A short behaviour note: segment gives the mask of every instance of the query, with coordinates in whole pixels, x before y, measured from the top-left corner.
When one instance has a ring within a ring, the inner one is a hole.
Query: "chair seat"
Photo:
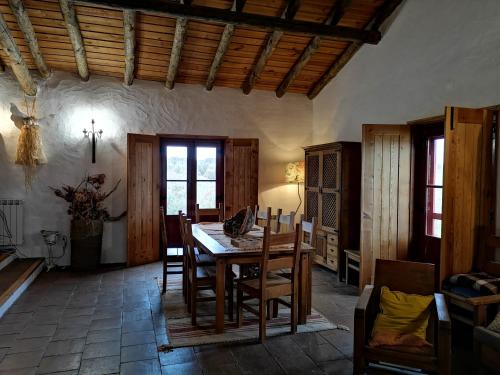
[[[496,351],[500,351],[500,334],[484,327],[479,327],[479,326],[474,328],[474,339],[479,342],[488,346],[495,349]]]
[[[292,293],[291,283],[290,279],[283,277],[273,273],[269,273],[267,278],[266,291],[267,298],[269,299],[287,295]],[[256,279],[241,280],[238,284],[238,288],[247,293],[251,295],[255,293],[260,290],[260,279],[256,278]]]
[[[200,255],[200,253],[196,255],[196,260],[198,265],[205,266],[210,266],[215,265],[215,258],[210,255],[201,253]]]
[[[434,348],[430,348],[430,356],[429,352],[425,353],[417,353],[409,351],[405,351],[402,347],[396,348],[399,350],[394,350],[395,348],[388,349],[387,347],[381,347],[373,348],[365,345],[366,360],[376,362],[383,362],[406,366],[414,367],[418,364],[419,368],[428,371],[434,371],[437,367],[438,360],[436,356],[432,355],[434,351]]]

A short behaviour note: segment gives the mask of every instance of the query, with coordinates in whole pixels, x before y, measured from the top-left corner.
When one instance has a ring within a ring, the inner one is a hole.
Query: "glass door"
[[[181,211],[189,217],[194,217],[195,207],[197,203],[202,208],[215,208],[218,204],[223,202],[223,149],[221,141],[204,139],[177,139],[169,138],[162,140],[161,150],[162,156],[162,178],[161,201],[165,207],[168,237],[170,246],[180,246],[180,240],[178,224],[178,212]]]

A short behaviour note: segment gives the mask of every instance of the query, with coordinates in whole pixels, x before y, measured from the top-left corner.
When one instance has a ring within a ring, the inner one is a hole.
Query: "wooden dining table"
[[[200,223],[192,225],[192,231],[193,237],[199,249],[214,257],[216,261],[216,333],[223,333],[224,327],[225,290],[226,282],[226,270],[228,265],[236,264],[241,265],[258,263],[262,253],[262,247],[238,247],[233,244],[230,237],[224,234],[222,223]],[[298,313],[298,324],[306,324],[307,317],[311,312],[311,293],[312,283],[311,279],[312,255],[314,248],[308,244],[302,243],[300,259],[299,280]],[[270,255],[284,255],[293,253],[293,244],[288,245],[283,245],[270,248]],[[263,228],[255,225],[252,230],[244,236],[248,240],[263,238]]]

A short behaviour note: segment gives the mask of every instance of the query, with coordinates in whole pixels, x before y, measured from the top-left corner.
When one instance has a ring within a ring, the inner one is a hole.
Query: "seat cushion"
[[[500,352],[500,333],[490,330],[484,327],[476,326],[474,329],[474,340],[486,345]]]
[[[499,311],[496,316],[494,320],[489,324],[487,328],[492,331],[496,332],[496,333],[500,334],[500,311]]]

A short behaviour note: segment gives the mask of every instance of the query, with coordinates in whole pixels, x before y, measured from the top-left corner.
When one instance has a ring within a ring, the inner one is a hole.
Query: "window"
[[[179,210],[191,217],[194,213],[195,204],[199,204],[201,208],[215,208],[219,202],[222,202],[222,146],[220,141],[180,139],[165,139],[162,143],[162,164],[163,176],[162,199],[165,203],[166,209],[166,215],[177,215]]]
[[[430,137],[427,142],[427,166],[426,189],[426,235],[432,237],[441,238],[442,212],[443,184],[444,156],[444,137]]]

